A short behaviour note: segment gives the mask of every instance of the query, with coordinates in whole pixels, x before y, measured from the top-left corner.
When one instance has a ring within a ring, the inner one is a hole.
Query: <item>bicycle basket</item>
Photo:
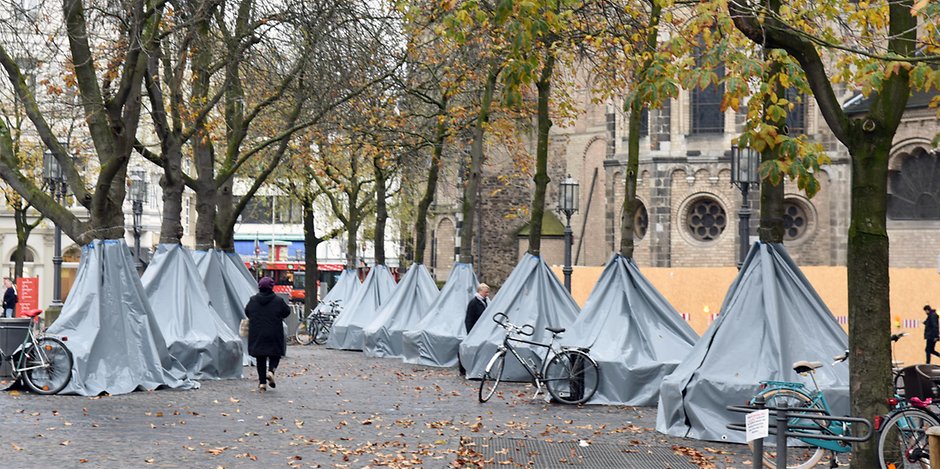
[[[908,366],[902,370],[904,382],[904,393],[906,398],[917,397],[921,399],[932,398],[937,398],[937,386],[940,381],[940,366],[927,364]]]

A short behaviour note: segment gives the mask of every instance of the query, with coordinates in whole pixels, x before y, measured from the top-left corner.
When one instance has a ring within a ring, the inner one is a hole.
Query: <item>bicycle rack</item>
[[[777,448],[777,460],[786,462],[787,454],[786,438],[808,438],[822,440],[840,441],[846,443],[858,443],[867,441],[872,437],[873,427],[870,421],[860,417],[838,416],[827,415],[822,409],[799,408],[798,412],[791,413],[786,401],[779,406],[765,406],[762,396],[757,398],[755,405],[739,406],[726,406],[727,410],[739,413],[749,413],[754,411],[766,409],[770,411],[774,425],[769,429],[769,433],[775,436]],[[850,423],[855,430],[858,423],[866,430],[863,436],[825,434],[819,431],[820,425],[795,425],[788,423],[792,417],[798,417],[815,421],[834,421]],[[752,468],[763,468],[763,454],[764,438],[754,440],[752,460]],[[746,431],[746,425],[733,423],[726,425],[728,429],[735,431]],[[777,432],[778,428],[785,428],[785,432]],[[810,413],[819,415],[807,417]]]

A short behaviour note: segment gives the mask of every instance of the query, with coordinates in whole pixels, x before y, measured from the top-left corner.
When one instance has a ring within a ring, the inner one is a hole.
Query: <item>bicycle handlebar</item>
[[[509,322],[508,316],[501,312],[497,312],[493,317],[493,321],[503,328],[509,333],[515,333],[526,336],[532,336],[534,333],[534,328],[532,325],[526,324],[522,326],[518,326]]]

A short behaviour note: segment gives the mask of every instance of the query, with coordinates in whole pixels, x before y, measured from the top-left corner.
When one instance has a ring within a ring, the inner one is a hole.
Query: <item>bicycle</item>
[[[341,300],[333,300],[328,303],[329,309],[325,312],[318,310],[311,314],[300,323],[295,334],[295,338],[300,345],[308,345],[312,343],[319,345],[325,344],[327,340],[335,318],[340,314],[342,310],[340,304]]]
[[[788,449],[784,468],[792,469],[806,469],[814,467],[828,450],[831,454],[830,467],[838,467],[838,454],[851,452],[852,447],[844,442],[814,438],[818,435],[845,435],[850,432],[851,424],[835,420],[814,420],[811,414],[833,415],[823,392],[819,388],[814,376],[815,370],[823,366],[820,362],[798,361],[792,367],[799,375],[810,375],[814,386],[813,390],[808,390],[803,382],[762,381],[760,391],[750,402],[752,406],[759,397],[763,397],[766,406],[779,408],[784,404],[797,414],[787,422],[789,428],[805,435],[795,439],[810,445]],[[892,409],[887,415],[876,418],[874,430],[878,432],[878,453],[882,469],[897,469],[901,467],[912,467],[929,468],[926,429],[931,426],[940,425],[940,419],[927,408],[931,403],[929,399],[925,401],[915,398],[908,400],[898,397],[887,399]],[[772,469],[779,468],[775,450],[764,450],[763,465]],[[833,365],[846,361],[849,355],[847,350],[844,355],[836,356]],[[917,464],[916,466],[898,465],[901,461]],[[798,409],[807,409],[806,413],[801,415]]]
[[[599,381],[599,369],[597,363],[590,357],[588,348],[572,348],[566,347],[556,348],[555,343],[558,336],[564,332],[564,328],[545,327],[547,331],[552,333],[552,340],[548,344],[522,339],[513,335],[531,337],[534,333],[534,327],[530,325],[517,326],[511,323],[504,313],[496,313],[492,319],[506,331],[504,340],[487,364],[480,384],[479,401],[484,404],[493,396],[501,380],[507,352],[511,352],[532,378],[532,384],[536,386],[535,398],[541,393],[544,385],[551,397],[561,403],[575,405],[588,401],[596,392]],[[544,348],[545,353],[538,368],[532,360],[523,360],[513,342]]]
[[[23,314],[31,320],[29,325],[11,325],[0,323],[0,330],[15,331],[23,334],[22,342],[16,349],[10,352],[0,349],[0,360],[9,361],[13,375],[14,380],[22,379],[26,386],[34,392],[43,395],[50,395],[58,393],[70,382],[72,374],[73,356],[64,343],[66,336],[61,339],[46,336],[39,328],[38,322],[41,309],[27,311]]]

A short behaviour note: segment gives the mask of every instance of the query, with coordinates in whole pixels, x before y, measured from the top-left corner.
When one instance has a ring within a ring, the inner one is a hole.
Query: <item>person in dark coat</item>
[[[465,323],[466,331],[469,333],[475,324],[479,319],[488,305],[488,295],[490,289],[488,285],[482,283],[477,286],[477,292],[468,304],[465,319]]]
[[[924,336],[926,343],[926,363],[930,364],[932,355],[936,356],[940,356],[940,354],[934,349],[940,337],[940,325],[938,325],[938,316],[935,310],[929,305],[925,305],[923,308],[927,316],[924,322],[925,327],[924,332]]]
[[[13,318],[15,315],[15,310],[18,299],[15,288],[10,278],[4,278],[3,280],[4,292],[2,304],[3,310],[3,315],[8,318]]]
[[[268,386],[275,388],[274,374],[282,356],[286,355],[286,342],[282,322],[290,313],[287,303],[273,292],[274,280],[269,277],[263,277],[258,281],[259,293],[251,297],[245,308],[245,313],[249,320],[248,347],[249,354],[256,359],[259,382],[259,391],[264,392]]]

